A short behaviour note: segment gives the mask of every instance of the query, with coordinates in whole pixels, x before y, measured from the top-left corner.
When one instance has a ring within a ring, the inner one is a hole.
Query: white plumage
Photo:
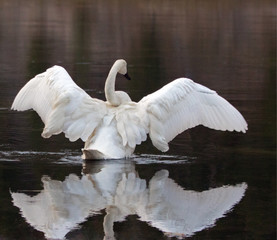
[[[121,158],[128,157],[135,151],[135,146],[146,140],[148,133],[154,146],[164,152],[169,149],[168,144],[175,136],[188,129],[198,125],[202,125],[216,130],[246,132],[247,124],[242,115],[228,102],[214,91],[209,89],[186,78],[179,78],[168,84],[159,90],[145,97],[137,103],[132,101],[126,92],[115,91],[115,80],[117,73],[127,75],[127,63],[123,60],[117,60],[112,67],[106,81],[105,88],[106,102],[89,96],[86,92],[77,86],[64,68],[57,66],[48,69],[43,73],[30,80],[18,93],[12,105],[12,109],[20,111],[33,109],[38,113],[45,125],[42,136],[47,138],[64,131],[66,137],[71,141],[75,141],[80,138],[86,143],[83,152],[83,158]]]

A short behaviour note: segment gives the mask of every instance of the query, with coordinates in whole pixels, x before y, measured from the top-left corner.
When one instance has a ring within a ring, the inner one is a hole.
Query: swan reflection
[[[39,231],[43,232],[46,238],[57,239],[63,239],[67,233],[76,228],[89,217],[100,213],[100,210],[106,209],[106,213],[103,224],[105,236],[104,239],[115,239],[114,235],[113,226],[114,222],[124,221],[127,216],[134,214],[139,215],[139,220],[147,222],[150,225],[162,231],[167,235],[181,238],[193,235],[195,233],[213,225],[217,219],[223,217],[234,205],[240,201],[244,194],[247,187],[248,186],[244,183],[233,186],[225,186],[201,192],[189,190],[185,190],[170,178],[168,170],[161,170],[155,173],[147,185],[146,180],[140,178],[135,170],[134,163],[124,161],[124,163],[116,163],[104,162],[98,170],[85,168],[84,174],[81,178],[74,174],[67,176],[64,181],[58,181],[46,176],[42,177],[43,189],[40,193],[34,196],[29,196],[24,193],[11,193],[14,205],[20,209],[22,215],[30,225]]]

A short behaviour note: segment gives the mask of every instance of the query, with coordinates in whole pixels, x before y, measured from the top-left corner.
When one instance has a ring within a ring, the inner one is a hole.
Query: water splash
[[[141,155],[136,155],[131,159],[137,164],[185,164],[195,159],[195,157],[184,156],[174,155],[163,155],[145,154],[139,154]]]

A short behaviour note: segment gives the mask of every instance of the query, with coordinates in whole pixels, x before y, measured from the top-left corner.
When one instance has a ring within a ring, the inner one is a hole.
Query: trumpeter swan
[[[176,79],[159,90],[146,96],[138,102],[133,102],[126,92],[115,91],[115,81],[117,73],[124,74],[128,79],[127,70],[127,62],[121,59],[115,62],[108,75],[105,85],[105,94],[107,101],[92,98],[73,81],[65,69],[59,66],[55,66],[31,79],[19,92],[14,100],[11,109],[21,111],[33,109],[38,113],[45,125],[42,135],[45,139],[64,131],[66,137],[71,141],[75,141],[80,138],[86,143],[82,150],[84,159],[95,159],[122,158],[129,157],[134,151],[136,146],[146,139],[148,133],[155,148],[163,152],[169,149],[168,144],[174,137],[187,129],[200,125],[208,127],[216,130],[246,132],[248,124],[236,108],[214,91],[209,89],[186,78]]]

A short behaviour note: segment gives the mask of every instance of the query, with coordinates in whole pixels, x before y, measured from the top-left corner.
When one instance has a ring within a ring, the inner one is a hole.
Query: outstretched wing
[[[247,124],[245,120],[238,110],[231,105],[228,101],[221,97],[214,91],[209,89],[186,78],[179,78],[163,87],[159,90],[145,97],[138,103],[140,107],[145,109],[149,117],[149,131],[151,139],[155,147],[162,151],[168,151],[168,142],[172,140],[174,137],[187,129],[194,127],[198,125],[203,125],[210,128],[218,130],[238,131],[245,132],[247,129]]]
[[[76,141],[79,137],[84,141],[86,141],[100,121],[105,113],[106,109],[106,105],[103,101],[91,98],[87,93],[76,85],[65,69],[59,66],[54,66],[54,67],[47,69],[47,71],[36,76],[27,83],[19,92],[13,102],[11,109],[21,111],[33,109],[38,113],[45,125],[42,136],[46,138],[50,137],[54,134],[58,134],[64,132],[66,137],[71,141]]]

